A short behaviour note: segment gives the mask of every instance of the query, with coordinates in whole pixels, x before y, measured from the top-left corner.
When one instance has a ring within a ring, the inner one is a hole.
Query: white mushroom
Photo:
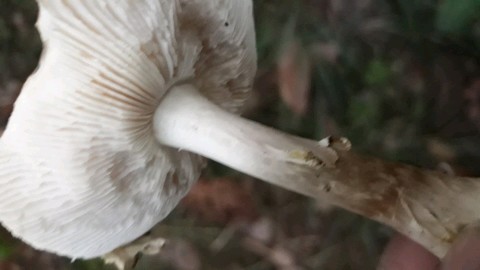
[[[106,0],[39,0],[40,12],[37,24],[44,45],[44,49],[39,68],[25,84],[1,141],[0,150],[0,217],[2,224],[15,235],[37,248],[76,258],[90,258],[100,256],[143,235],[166,216],[186,193],[199,176],[204,163],[197,155],[162,145],[155,138],[153,130],[154,111],[173,87],[186,81],[194,84],[213,100],[228,110],[235,111],[241,106],[252,83],[256,63],[251,0],[238,1]]]
[[[169,213],[197,179],[203,166],[201,155],[261,179],[314,198],[322,197],[334,204],[385,223],[413,238],[439,256],[443,256],[453,238],[464,226],[478,221],[480,212],[477,208],[479,182],[357,156],[349,151],[349,141],[329,139],[318,142],[288,135],[241,118],[233,113],[242,107],[251,87],[256,67],[255,43],[251,0],[38,0],[40,7],[38,26],[44,45],[44,50],[39,68],[25,84],[0,144],[0,220],[12,233],[37,248],[76,258],[90,258],[104,255],[141,237]],[[137,245],[145,248],[145,241]]]

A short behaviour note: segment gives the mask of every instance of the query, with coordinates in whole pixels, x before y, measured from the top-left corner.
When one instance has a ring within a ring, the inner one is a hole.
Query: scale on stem
[[[319,142],[286,134],[242,118],[235,114],[241,109],[251,88],[256,69],[255,39],[251,0],[84,0],[38,0],[40,11],[38,26],[44,45],[43,55],[38,69],[25,84],[0,144],[0,222],[15,235],[37,248],[73,258],[103,257],[121,267],[131,266],[137,252],[157,252],[164,242],[162,238],[146,234],[170,212],[198,178],[206,157],[260,179],[313,198],[318,198],[388,225],[412,238],[442,258],[455,236],[466,226],[477,223],[480,217],[479,202],[480,183],[476,179],[462,178],[356,155],[351,152],[348,140],[329,138]]]

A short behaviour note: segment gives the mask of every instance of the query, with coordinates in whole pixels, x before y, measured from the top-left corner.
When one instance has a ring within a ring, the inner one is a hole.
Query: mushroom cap
[[[229,111],[236,112],[242,107],[251,87],[256,67],[255,42],[251,0],[38,0],[40,12],[37,24],[44,46],[39,68],[26,82],[18,99],[6,130],[0,141],[0,221],[13,234],[36,248],[75,258],[90,258],[100,256],[143,235],[166,216],[186,193],[198,177],[203,166],[203,159],[194,154],[160,145],[155,139],[152,129],[153,116],[163,97],[172,86],[187,81],[195,85],[208,98]]]

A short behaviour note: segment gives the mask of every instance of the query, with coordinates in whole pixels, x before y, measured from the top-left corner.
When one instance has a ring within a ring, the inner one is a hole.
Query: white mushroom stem
[[[387,162],[373,158],[359,156],[349,151],[346,142],[332,141],[317,142],[289,135],[228,113],[205,98],[191,85],[181,85],[171,89],[161,102],[155,114],[154,125],[155,134],[160,143],[176,148],[190,151],[224,164],[230,167],[278,186],[315,198],[320,199],[386,224],[421,244],[439,257],[443,257],[456,235],[466,226],[478,223],[480,216],[480,182],[475,179],[451,176],[440,172],[423,170],[407,165]]]
[[[321,147],[318,142],[291,136],[242,118],[226,111],[211,102],[189,85],[184,85],[173,89],[166,95],[157,109],[154,119],[154,128],[156,137],[162,144],[196,153],[226,165],[232,168],[258,178],[306,195],[314,195],[311,190],[302,188],[308,184],[299,184],[291,180],[299,175],[314,172],[312,168],[324,166],[320,163],[333,165],[336,159],[336,153],[329,148]],[[312,179],[308,176],[307,181]]]

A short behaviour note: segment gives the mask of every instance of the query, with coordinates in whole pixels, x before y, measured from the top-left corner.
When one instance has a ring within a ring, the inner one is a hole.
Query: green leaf
[[[9,257],[12,252],[12,249],[10,245],[7,244],[9,243],[0,242],[0,260],[3,260]]]
[[[364,77],[365,83],[369,86],[386,86],[390,80],[392,76],[392,72],[388,63],[382,60],[378,59],[373,59],[369,64],[365,73]]]
[[[6,42],[10,37],[10,32],[6,24],[4,19],[0,18],[0,43]]]
[[[439,31],[444,32],[450,34],[463,34],[469,32],[473,23],[479,18],[480,10],[480,0],[443,0],[438,7],[436,21],[436,26]]]

